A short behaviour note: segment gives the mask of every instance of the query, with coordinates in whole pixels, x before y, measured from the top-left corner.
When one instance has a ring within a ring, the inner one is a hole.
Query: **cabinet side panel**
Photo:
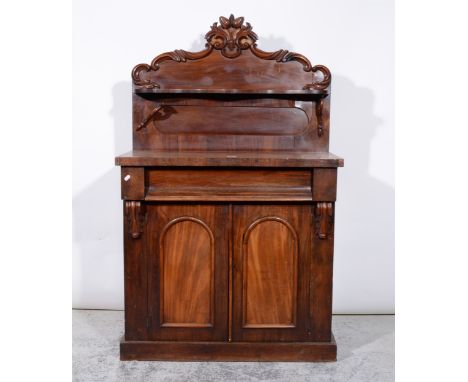
[[[331,328],[332,314],[333,259],[334,235],[334,203],[316,203],[314,211],[314,231],[312,237],[312,257],[310,286],[311,302],[311,340],[316,341],[330,341],[332,336]],[[319,216],[317,206],[321,204],[326,205],[325,209]]]
[[[137,238],[132,237],[132,226],[135,222],[134,219],[144,218],[142,208],[140,202],[134,202],[124,201],[124,277],[125,299],[125,340],[147,340],[147,279],[146,256],[144,243],[146,239],[146,229],[141,225],[142,231]]]

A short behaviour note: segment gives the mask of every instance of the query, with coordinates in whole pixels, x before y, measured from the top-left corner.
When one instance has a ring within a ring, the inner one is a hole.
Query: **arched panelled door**
[[[311,211],[309,206],[242,205],[233,208],[234,223],[234,278],[233,339],[241,341],[290,341],[306,339],[309,328],[308,311],[311,240],[310,227]]]
[[[225,229],[229,216],[229,205],[150,205],[148,209],[149,214],[147,255],[148,265],[149,339],[154,340],[226,340],[228,335],[228,236],[229,230]]]
[[[311,205],[193,204],[149,204],[145,248],[148,273],[148,339],[153,340],[211,341],[303,341],[309,338],[313,322],[310,318],[311,232]]]

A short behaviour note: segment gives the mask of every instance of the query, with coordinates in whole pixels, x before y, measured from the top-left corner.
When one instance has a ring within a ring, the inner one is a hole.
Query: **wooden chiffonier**
[[[343,166],[343,160],[329,152],[330,71],[323,65],[313,66],[305,56],[285,50],[266,52],[257,47],[257,36],[244,18],[231,16],[213,24],[206,36],[206,49],[196,53],[179,50],[158,55],[150,64],[139,64],[133,70],[133,151],[116,158],[116,164],[121,166],[121,187],[124,215],[125,333],[120,349],[121,360],[331,361],[336,359],[336,346],[331,329],[333,249],[337,167]]]

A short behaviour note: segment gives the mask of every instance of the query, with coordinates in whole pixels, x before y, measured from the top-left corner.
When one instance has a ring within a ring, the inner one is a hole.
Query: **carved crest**
[[[221,16],[219,19],[219,26],[216,21],[211,27],[211,30],[205,34],[205,38],[207,41],[205,49],[199,52],[190,52],[183,50],[176,50],[172,52],[166,52],[154,58],[150,65],[146,64],[140,64],[135,67],[132,72],[132,78],[135,86],[137,86],[149,89],[160,88],[160,85],[151,80],[142,78],[142,73],[159,70],[161,63],[167,60],[179,62],[185,62],[188,60],[198,60],[208,56],[215,50],[219,50],[224,57],[231,59],[241,56],[243,50],[249,50],[257,57],[264,60],[274,60],[279,63],[294,61],[301,63],[305,72],[322,73],[322,77],[319,81],[314,75],[314,80],[310,83],[303,86],[303,90],[324,90],[330,85],[331,79],[330,71],[325,66],[321,65],[312,66],[309,60],[304,56],[300,54],[281,49],[274,52],[265,52],[258,48],[256,44],[258,37],[252,30],[252,26],[248,22],[244,24],[244,17],[240,17],[236,18],[231,14],[229,18]]]
[[[221,50],[223,55],[228,58],[234,58],[240,55],[243,49],[247,49],[254,44],[258,37],[252,30],[250,23],[243,25],[244,21],[244,17],[235,18],[231,13],[229,19],[222,16],[219,18],[220,26],[216,22],[211,26],[211,30],[205,35],[205,37],[209,44],[215,49]]]

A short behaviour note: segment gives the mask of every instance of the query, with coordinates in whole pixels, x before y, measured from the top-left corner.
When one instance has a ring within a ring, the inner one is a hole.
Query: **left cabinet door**
[[[222,205],[189,204],[185,205],[173,204],[164,205],[158,204],[147,204],[147,215],[146,245],[148,277],[148,340],[222,341],[228,338],[228,277],[229,255],[229,206]]]

